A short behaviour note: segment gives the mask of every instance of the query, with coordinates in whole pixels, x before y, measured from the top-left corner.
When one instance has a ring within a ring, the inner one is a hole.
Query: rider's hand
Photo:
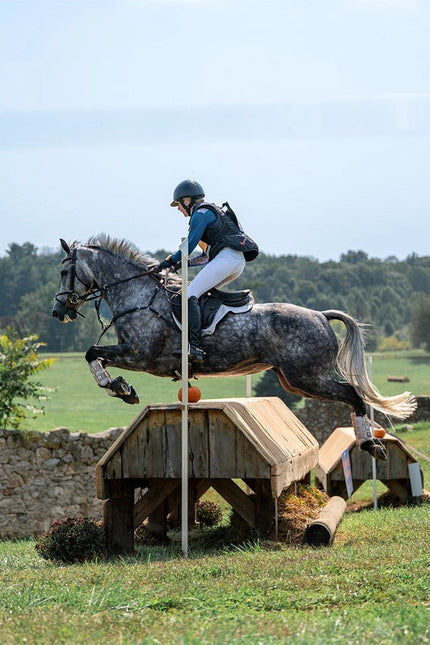
[[[171,256],[168,257],[160,263],[153,269],[153,273],[158,273],[167,268],[171,267],[172,265],[170,259]]]
[[[171,264],[170,270],[172,271],[170,272],[177,272],[181,267],[181,261],[178,261],[178,262]]]

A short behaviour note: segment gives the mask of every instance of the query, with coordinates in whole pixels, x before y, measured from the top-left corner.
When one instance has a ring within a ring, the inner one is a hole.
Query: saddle
[[[245,313],[251,310],[255,301],[253,294],[251,290],[245,290],[234,292],[224,292],[213,287],[210,291],[202,295],[199,299],[199,303],[202,314],[202,336],[212,335],[214,332],[218,323],[230,312],[236,314]],[[171,300],[172,304],[172,316],[177,326],[181,329],[181,293],[176,293]]]

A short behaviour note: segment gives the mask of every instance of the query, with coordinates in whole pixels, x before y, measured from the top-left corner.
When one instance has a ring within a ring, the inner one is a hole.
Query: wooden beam
[[[256,518],[256,528],[259,536],[263,538],[266,537],[272,528],[275,522],[275,515],[276,501],[272,494],[272,489],[270,480],[257,479],[255,492],[256,496],[255,506]]]
[[[106,546],[109,552],[114,553],[124,553],[133,551],[134,543],[133,509],[134,501],[134,482],[130,480],[113,480],[110,482],[114,496],[104,503],[104,522],[106,534]]]
[[[136,528],[142,524],[142,523],[175,489],[180,487],[180,479],[160,479],[162,480],[153,479],[148,482],[149,491],[134,505],[134,527]]]
[[[383,479],[379,480],[392,492],[399,498],[402,503],[406,502],[407,498],[411,496],[410,479]]]
[[[212,479],[211,482],[212,487],[227,501],[240,516],[254,528],[256,525],[256,516],[254,503],[238,485],[230,479]]]

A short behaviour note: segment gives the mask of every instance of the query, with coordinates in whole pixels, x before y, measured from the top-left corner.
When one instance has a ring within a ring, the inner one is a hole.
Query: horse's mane
[[[108,252],[117,257],[132,263],[139,269],[148,270],[156,266],[159,262],[156,258],[146,253],[142,253],[135,244],[125,239],[120,239],[114,238],[104,233],[102,233],[90,238],[84,245],[88,247],[96,247]],[[169,274],[168,282],[176,284],[180,281],[180,277],[174,274]],[[72,248],[80,244],[77,242],[73,242]]]

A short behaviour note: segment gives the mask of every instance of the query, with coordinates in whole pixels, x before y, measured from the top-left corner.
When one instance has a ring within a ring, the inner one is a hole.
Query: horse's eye
[[[62,271],[61,269],[61,277],[63,277],[67,275],[67,270],[63,269]]]

